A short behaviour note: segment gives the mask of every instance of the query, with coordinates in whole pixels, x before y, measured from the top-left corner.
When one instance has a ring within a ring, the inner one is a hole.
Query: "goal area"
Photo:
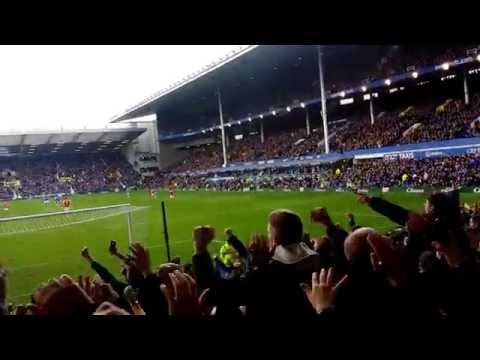
[[[135,214],[139,211],[143,210],[147,207],[132,206],[130,203],[122,204],[96,207],[65,211],[44,213],[32,215],[20,216],[4,218],[0,218],[0,236],[5,236],[35,232],[45,230],[50,230],[67,226],[83,224],[104,219],[116,217],[119,222],[124,222],[128,232],[128,239],[129,243],[138,240],[140,230],[139,228],[142,223]]]

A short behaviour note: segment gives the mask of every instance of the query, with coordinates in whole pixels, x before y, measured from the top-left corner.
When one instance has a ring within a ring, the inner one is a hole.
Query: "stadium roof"
[[[69,130],[61,131],[28,131],[12,133],[0,133],[0,156],[16,156],[18,155],[31,156],[42,154],[69,153],[87,153],[98,152],[119,151],[147,130],[143,128],[132,128],[110,129],[99,129]]]
[[[316,45],[268,45],[253,47],[204,75],[150,99],[115,118],[114,122],[155,113],[157,117],[161,139],[169,138],[181,133],[185,136],[208,130],[218,126],[218,110],[217,89],[221,91],[224,120],[227,123],[234,120],[241,123],[249,120],[251,115],[254,119],[261,114],[268,114],[277,108],[282,108],[303,102],[309,104],[319,101],[320,92],[318,82],[318,59]],[[383,45],[367,46],[352,46],[322,46],[324,57],[325,79],[328,99],[333,99],[356,93],[361,93],[364,82],[374,73],[381,58],[388,54],[394,54],[400,47]],[[433,47],[409,47],[409,51],[419,50],[425,53],[434,53],[440,50]],[[384,79],[370,80],[369,87],[385,86]],[[349,88],[338,86],[334,84],[348,84]],[[402,81],[399,76],[391,81]]]

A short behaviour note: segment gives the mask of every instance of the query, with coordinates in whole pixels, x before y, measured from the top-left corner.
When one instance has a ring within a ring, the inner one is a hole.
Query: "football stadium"
[[[130,315],[198,317],[289,317],[300,318],[404,320],[414,315],[416,320],[472,319],[479,314],[480,294],[480,46],[364,45],[244,45],[174,82],[114,116],[105,127],[51,130],[14,130],[0,134],[1,207],[0,212],[0,308],[3,315]]]

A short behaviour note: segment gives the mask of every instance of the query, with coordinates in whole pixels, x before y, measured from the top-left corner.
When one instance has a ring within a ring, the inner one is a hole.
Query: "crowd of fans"
[[[350,121],[346,124],[339,124],[330,127],[330,146],[331,150],[340,152],[402,144],[407,144],[467,137],[479,136],[480,123],[475,121],[480,115],[480,96],[476,93],[467,107],[461,100],[452,101],[448,100],[439,105],[409,106],[396,111],[382,112],[377,115],[373,125],[369,116]],[[313,129],[309,136],[304,127],[291,130],[266,133],[263,144],[259,135],[248,136],[238,141],[230,139],[227,146],[228,162],[243,162],[257,160],[267,160],[281,158],[293,158],[323,152],[323,129],[319,128]],[[222,147],[220,143],[191,149],[186,159],[169,170],[175,173],[190,172],[221,167],[223,163]]]
[[[231,229],[226,229],[220,255],[214,257],[209,246],[219,235],[212,226],[202,225],[194,228],[192,234],[193,255],[188,259],[175,258],[169,263],[153,265],[148,249],[136,242],[122,253],[115,242],[111,242],[108,250],[122,265],[122,277],[117,276],[98,262],[86,247],[80,253],[98,275],[93,279],[81,276],[77,279],[63,274],[34,290],[29,304],[16,305],[8,303],[8,270],[0,267],[0,310],[3,315],[50,315],[73,316],[110,315],[133,315],[163,318],[170,316],[186,318],[271,318],[320,319],[336,322],[371,322],[389,324],[399,321],[450,320],[476,322],[480,314],[479,301],[480,262],[478,249],[480,234],[480,207],[474,204],[460,206],[458,192],[430,194],[421,213],[411,211],[378,197],[358,196],[360,203],[396,223],[398,227],[387,234],[355,222],[355,214],[348,214],[349,229],[333,223],[326,208],[319,207],[311,210],[310,219],[303,219],[297,214],[283,208],[271,212],[266,220],[267,234],[253,234],[250,240],[243,243]],[[326,235],[305,234],[303,224],[307,220],[324,227]]]
[[[401,138],[399,143],[404,144],[418,143],[423,142],[439,140],[445,140],[463,137],[479,136],[472,124],[480,115],[480,98],[477,93],[473,98],[468,109],[463,102],[459,100],[450,102],[444,106],[441,105],[435,109],[435,112],[430,112],[421,118],[421,126]]]
[[[140,177],[122,155],[118,153],[105,153],[100,156],[96,154],[85,154],[48,156],[10,160],[3,160],[0,164],[0,179],[3,198],[11,198],[15,195],[24,197],[76,192],[76,193],[93,192],[121,189],[138,184]]]
[[[319,144],[323,142],[323,133],[320,129],[314,128],[309,135],[305,128],[300,128],[286,131],[278,132],[266,136],[263,145],[259,136],[253,136],[247,137],[245,141],[232,141],[229,151],[229,161],[234,162],[241,162],[255,160],[267,160],[281,158],[292,157],[321,152],[321,147]],[[335,132],[335,127],[330,130]]]
[[[166,173],[157,176],[151,185],[166,188],[173,183],[180,189],[205,189],[221,191],[241,191],[245,189],[252,190],[285,190],[341,188],[351,188],[392,187],[396,186],[417,188],[428,186],[439,188],[457,188],[463,186],[476,186],[480,184],[480,157],[476,154],[468,155],[419,159],[398,159],[394,160],[384,159],[356,160],[342,160],[334,163],[311,166],[300,166],[255,170],[233,171],[203,175],[186,174],[182,176]]]
[[[386,146],[400,144],[408,144],[473,136],[477,134],[471,130],[471,124],[480,114],[480,97],[477,93],[467,107],[461,100],[446,102],[436,107],[432,105],[421,107],[409,107],[400,112],[384,113],[382,117],[377,117],[373,125],[368,117],[352,124],[346,131],[336,136],[332,148],[342,151]]]

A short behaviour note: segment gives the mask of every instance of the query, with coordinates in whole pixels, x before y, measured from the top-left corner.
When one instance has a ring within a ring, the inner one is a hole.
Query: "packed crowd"
[[[336,136],[332,148],[343,151],[358,149],[371,148],[399,144],[407,144],[474,136],[476,134],[471,131],[471,124],[480,114],[480,97],[476,94],[467,108],[461,100],[449,102],[445,106],[441,104],[435,108],[431,105],[423,107],[409,107],[399,113],[384,113],[382,117],[377,117],[373,126],[369,118],[365,118],[352,124],[346,131]]]
[[[314,153],[320,151],[319,143],[323,140],[323,132],[313,129],[310,135],[306,135],[306,130],[302,128],[285,131],[279,131],[266,135],[262,144],[260,134],[246,136],[244,139],[238,141],[230,138],[227,145],[228,151],[227,158],[229,162],[241,162],[255,160],[265,160],[286,157],[298,156],[310,153]],[[186,158],[172,168],[171,172],[177,172],[198,171],[221,167],[223,163],[222,146],[219,139],[218,142],[205,146],[198,147],[190,149]]]
[[[312,130],[310,134],[307,133],[305,128],[301,128],[278,132],[266,136],[262,145],[259,136],[253,136],[247,137],[245,141],[232,141],[229,149],[229,161],[234,162],[241,162],[255,160],[265,160],[290,157],[296,157],[312,153],[317,153],[321,151],[320,145],[323,141],[323,132],[316,128]],[[333,127],[332,131],[336,131]]]
[[[3,160],[0,164],[0,180],[2,187],[2,194],[9,199],[14,194],[26,197],[38,195],[76,192],[92,192],[110,190],[137,185],[139,176],[121,154],[115,153],[105,153],[100,156],[96,154],[86,154],[46,156],[42,157],[10,160]]]
[[[428,108],[406,108],[401,114],[396,112],[386,113],[386,112],[379,114],[372,125],[370,118],[366,117],[354,122],[343,132],[338,134],[332,141],[332,149],[340,151],[347,151],[359,149],[374,148],[391,145],[398,143],[401,139],[404,132],[410,127],[428,115],[430,112]]]
[[[476,136],[480,135],[480,122],[475,123],[476,119],[480,117],[480,96],[476,94],[472,97],[470,105],[466,106],[461,100],[451,101],[447,100],[442,104],[435,106],[431,104],[423,106],[409,106],[397,111],[383,112],[377,114],[374,125],[368,116],[348,122],[347,126],[340,124],[330,127],[330,150],[341,152],[360,149],[377,148],[385,146],[433,141]],[[243,162],[257,160],[267,160],[281,158],[293,158],[308,154],[321,153],[323,149],[323,129],[315,128],[308,136],[304,127],[291,130],[266,132],[263,144],[259,135],[248,136],[238,141],[230,139],[227,146],[228,162]],[[222,167],[223,162],[222,149],[220,142],[209,145],[191,149],[184,160],[169,170],[175,173],[189,172]]]
[[[266,220],[267,235],[255,234],[244,244],[230,228],[225,231],[223,244],[219,256],[213,256],[209,244],[217,237],[215,229],[207,225],[194,227],[192,234],[193,255],[188,259],[175,258],[169,263],[154,265],[147,248],[136,242],[123,254],[112,241],[108,250],[121,264],[123,276],[117,276],[98,262],[88,248],[82,249],[81,256],[97,274],[95,278],[60,275],[32,292],[31,303],[20,305],[8,304],[8,269],[0,268],[0,308],[3,315],[54,315],[69,316],[112,315],[133,315],[163,318],[170,316],[185,318],[270,318],[321,319],[335,323],[366,321],[391,325],[400,321],[449,320],[477,322],[480,312],[478,305],[480,298],[480,262],[478,249],[480,234],[480,207],[474,204],[460,206],[458,192],[430,194],[421,213],[411,211],[378,197],[358,196],[360,203],[396,223],[398,228],[385,235],[365,224],[356,224],[354,214],[348,214],[349,229],[335,224],[325,208],[312,208],[309,220],[323,228],[327,235],[305,234],[301,216],[286,209],[273,210]]]
[[[472,123],[480,116],[480,98],[477,93],[473,98],[470,106],[467,108],[463,102],[458,100],[445,105],[437,107],[434,112],[430,112],[421,118],[421,126],[401,138],[399,144],[408,144],[439,140],[445,140],[464,137],[479,136]]]
[[[417,160],[413,159],[401,159],[391,160],[385,159],[353,160],[342,160],[334,163],[311,166],[300,166],[255,170],[233,171],[203,175],[190,175],[178,176],[166,173],[155,178],[155,186],[167,188],[169,184],[175,183],[179,189],[207,189],[221,191],[241,191],[245,189],[254,190],[285,190],[340,188],[349,188],[392,187],[396,186],[417,188],[427,186],[439,188],[470,186],[480,186],[480,158],[478,154],[461,156],[429,158]]]
[[[332,171],[330,178],[335,186],[344,187],[350,185],[359,188],[400,186],[418,188],[424,186],[432,186],[438,188],[447,188],[452,187],[457,188],[463,186],[478,186],[480,183],[480,157],[477,155],[469,155],[465,156],[457,156],[438,158],[431,158],[419,160],[412,159],[396,160],[386,160],[382,159],[359,161],[354,165],[346,167],[340,167],[340,175],[336,176]]]

